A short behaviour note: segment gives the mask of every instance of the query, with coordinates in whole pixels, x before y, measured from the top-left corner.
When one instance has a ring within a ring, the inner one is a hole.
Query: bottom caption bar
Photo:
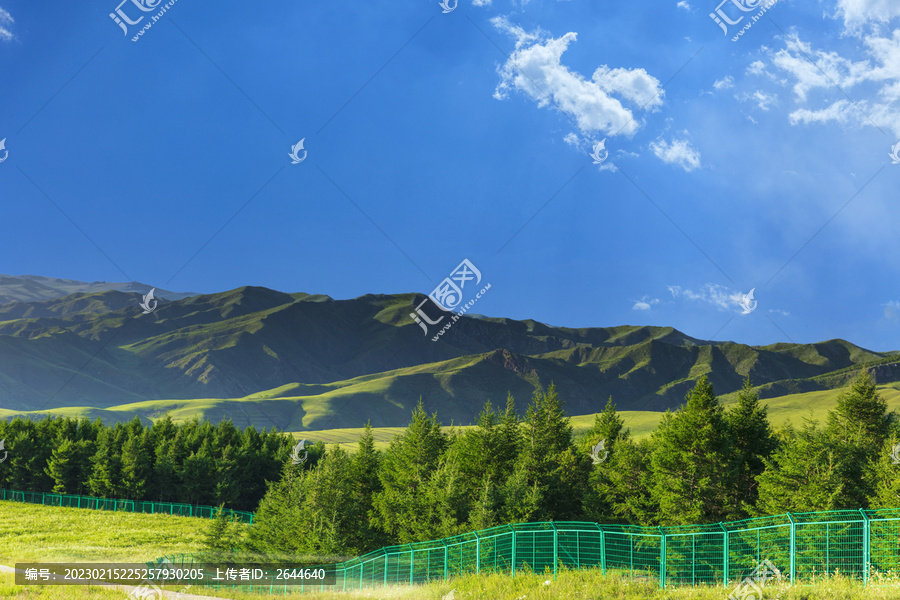
[[[333,586],[337,577],[333,565],[319,565],[280,563],[207,563],[184,567],[162,564],[155,565],[123,563],[15,563],[15,585],[136,585],[149,583],[159,585],[190,585],[269,584],[294,586],[313,585]]]

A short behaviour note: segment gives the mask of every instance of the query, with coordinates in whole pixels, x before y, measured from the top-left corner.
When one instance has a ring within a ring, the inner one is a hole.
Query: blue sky
[[[392,3],[232,2],[177,0],[134,42],[133,37],[167,6],[158,0],[94,0],[79,3],[0,0],[0,159],[0,272],[107,281],[134,280],[179,291],[216,292],[248,284],[348,298],[368,293],[429,292],[466,257],[492,286],[472,312],[570,326],[667,325],[695,337],[758,344],[846,339],[874,350],[900,349],[900,260],[896,203],[900,169],[889,156],[900,138],[900,4],[892,0],[762,1],[755,0],[642,2],[462,0],[446,14],[436,0]],[[288,153],[303,138],[306,159],[293,165]],[[740,300],[753,288],[756,309],[744,315]],[[117,10],[135,23],[124,30],[109,16]],[[717,10],[732,23],[725,33],[709,15]]]

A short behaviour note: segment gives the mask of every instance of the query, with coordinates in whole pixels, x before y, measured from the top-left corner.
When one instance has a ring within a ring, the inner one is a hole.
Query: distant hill
[[[97,281],[91,283],[74,280],[28,275],[13,276],[0,274],[0,305],[15,302],[37,302],[55,299],[75,293],[91,293],[109,291],[136,292],[144,295],[153,287],[139,282],[122,283]],[[196,295],[195,293],[181,293],[164,290],[157,288],[155,293],[156,297],[172,301]]]
[[[408,315],[425,296],[415,294],[369,295],[350,300],[334,300],[326,296],[281,292],[259,287],[243,287],[231,291],[161,302],[154,312],[144,315],[138,307],[141,294],[117,291],[83,292],[37,302],[14,302],[0,306],[0,407],[6,415],[47,410],[118,420],[138,415],[151,419],[168,412],[177,417],[201,416],[215,422],[228,417],[241,426],[249,424],[295,431],[357,427],[369,420],[377,427],[405,426],[419,398],[446,423],[470,424],[486,401],[502,404],[510,391],[523,409],[535,389],[555,383],[570,414],[597,413],[611,395],[620,409],[660,411],[678,406],[699,377],[707,374],[720,395],[735,392],[747,375],[764,398],[836,388],[844,385],[860,365],[875,366],[879,383],[900,380],[900,354],[869,351],[839,339],[819,343],[758,346],[698,340],[669,327],[560,328],[533,321],[463,316],[440,340],[433,342]]]

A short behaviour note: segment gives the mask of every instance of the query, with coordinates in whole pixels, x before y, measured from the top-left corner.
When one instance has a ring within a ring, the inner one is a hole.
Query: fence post
[[[600,532],[600,536],[601,566],[601,573],[604,577],[606,573],[606,563],[605,540],[605,532],[600,524],[598,522],[597,527]]]
[[[790,521],[790,582],[792,586],[794,584],[795,574],[796,535],[796,524],[790,512],[786,513],[786,514]]]
[[[386,548],[383,548],[384,556],[384,584],[385,588],[387,586],[388,564],[388,553]]]
[[[554,522],[550,522],[553,528],[553,567],[554,581],[557,575],[558,551],[558,531]]]
[[[479,574],[480,570],[480,536],[478,535],[478,531],[473,531],[476,538],[476,574]]]
[[[515,578],[516,562],[516,545],[517,539],[515,530],[510,523],[508,526],[512,533],[511,556],[511,578]]]
[[[723,531],[723,587],[728,588],[729,563],[729,540],[728,531],[722,522],[719,522],[719,526]]]
[[[661,526],[658,526],[660,534],[660,586],[664,589],[666,585],[666,535]]]
[[[448,550],[448,546],[446,541],[443,537],[441,540],[444,546],[444,579],[447,580],[448,578],[448,567],[449,563]]]
[[[863,518],[863,580],[864,586],[867,585],[869,572],[871,536],[870,527],[870,522],[868,517],[865,513],[863,509],[858,509]]]

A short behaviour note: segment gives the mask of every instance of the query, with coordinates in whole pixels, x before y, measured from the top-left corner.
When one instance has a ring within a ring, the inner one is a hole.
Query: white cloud
[[[713,83],[713,87],[717,90],[728,89],[734,87],[734,78],[729,75],[721,79],[717,80]]]
[[[681,0],[677,3],[677,7],[688,11],[691,9],[691,5],[685,0]]]
[[[781,309],[771,309],[767,311],[771,314],[775,314],[784,317],[789,317],[791,316],[789,312]]]
[[[510,23],[505,16],[491,18],[492,25],[516,39],[515,49],[505,64],[498,69],[501,79],[493,96],[498,99],[506,98],[510,90],[521,91],[536,101],[539,107],[552,106],[574,120],[582,134],[602,133],[607,136],[622,134],[633,135],[641,126],[632,113],[614,94],[644,110],[657,108],[663,104],[664,91],[659,81],[642,69],[612,69],[602,64],[589,80],[561,63],[561,56],[578,37],[574,31],[554,39],[541,30],[529,32]]]
[[[900,320],[900,302],[896,301],[890,301],[882,305],[884,308],[884,318],[893,321]]]
[[[836,85],[842,88],[848,88],[868,79],[873,78],[871,74],[872,68],[868,60],[854,62],[842,57],[835,52],[814,51],[809,43],[802,42],[796,34],[792,34],[787,39],[785,48],[775,53],[773,64],[793,76],[796,80],[794,91],[800,101],[805,101],[809,91],[818,88],[831,88]]]
[[[773,63],[792,77],[794,92],[799,103],[806,103],[811,90],[820,89],[832,96],[825,105],[798,108],[790,114],[790,123],[799,124],[836,122],[844,125],[889,127],[900,137],[900,50],[900,29],[896,29],[890,37],[881,37],[875,34],[865,37],[860,51],[866,55],[863,60],[852,60],[831,52],[813,50],[810,44],[802,42],[796,35],[789,36],[783,49],[773,54]],[[844,94],[854,97],[854,102],[847,101]],[[871,84],[865,87],[856,87],[863,83]]]
[[[675,164],[681,166],[685,171],[689,172],[698,168],[701,166],[700,153],[691,147],[687,140],[682,139],[669,142],[662,140],[658,140],[651,143],[650,148],[657,157],[667,164]]]
[[[578,137],[574,132],[570,132],[563,138],[566,143],[573,146],[577,147],[580,145],[580,141]]]
[[[632,310],[636,310],[643,311],[650,310],[652,306],[657,304],[661,301],[658,299],[649,299],[648,296],[644,296],[641,300],[638,301],[633,305]]]
[[[765,62],[758,60],[752,63],[747,69],[746,72],[747,74],[758,75],[765,73]]]
[[[777,102],[777,95],[764,92],[760,90],[758,90],[751,94],[745,93],[735,96],[738,100],[743,102],[747,101],[751,101],[755,102],[758,108],[764,111],[768,111],[772,105]]]
[[[474,6],[479,7],[486,6],[490,6],[492,2],[492,0],[472,0],[473,7]]]
[[[892,18],[900,17],[900,4],[895,0],[837,0],[838,15],[843,17],[846,30],[858,34],[866,24],[881,24],[888,23]]]
[[[688,289],[684,289],[679,286],[667,286],[674,299],[683,298],[690,301],[703,303],[712,305],[724,310],[743,310],[744,293],[738,291],[734,291],[724,286],[717,284],[711,284],[707,283],[697,291]]]
[[[11,41],[16,38],[9,28],[14,24],[14,20],[9,12],[0,7],[0,41]]]

